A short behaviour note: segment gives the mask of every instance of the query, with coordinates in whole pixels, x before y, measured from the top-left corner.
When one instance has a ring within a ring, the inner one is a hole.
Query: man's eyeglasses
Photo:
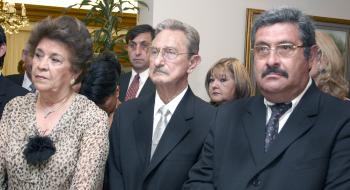
[[[159,53],[160,53],[163,58],[167,60],[172,60],[176,59],[178,55],[186,54],[193,55],[196,53],[181,53],[177,52],[177,50],[173,48],[163,48],[161,49],[153,47],[150,47],[150,57],[154,59],[158,57]]]
[[[274,50],[277,55],[284,58],[288,58],[293,56],[298,48],[304,48],[304,46],[302,45],[287,44],[289,43],[285,44],[280,44],[274,47],[270,47],[266,45],[257,45],[251,50],[254,52],[254,56],[259,59],[263,59],[269,56],[272,50]]]

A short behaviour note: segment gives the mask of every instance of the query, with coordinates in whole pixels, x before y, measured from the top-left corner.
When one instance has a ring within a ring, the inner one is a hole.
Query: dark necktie
[[[286,104],[282,103],[278,103],[270,107],[272,112],[271,115],[271,116],[266,126],[265,146],[265,152],[267,152],[269,148],[277,136],[278,134],[279,124],[279,120],[282,115],[289,109],[291,108],[292,104],[293,103]]]
[[[132,99],[134,99],[135,98],[139,88],[139,80],[140,78],[138,73],[134,78],[131,84],[128,89],[126,94],[125,101]]]

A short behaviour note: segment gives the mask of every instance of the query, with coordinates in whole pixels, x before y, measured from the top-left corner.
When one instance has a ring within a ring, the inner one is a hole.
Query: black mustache
[[[281,67],[275,66],[270,66],[268,65],[266,70],[262,73],[262,78],[263,78],[268,75],[272,73],[280,74],[282,76],[286,78],[290,77],[289,76],[287,72],[281,69],[279,68]]]

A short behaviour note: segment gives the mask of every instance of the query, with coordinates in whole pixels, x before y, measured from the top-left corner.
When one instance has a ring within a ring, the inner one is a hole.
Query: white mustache
[[[155,72],[162,73],[168,75],[168,72],[164,71],[161,67],[156,67],[153,71],[153,73],[157,73]]]

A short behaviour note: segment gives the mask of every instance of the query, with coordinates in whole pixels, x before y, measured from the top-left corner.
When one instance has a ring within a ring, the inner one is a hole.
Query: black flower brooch
[[[52,140],[47,136],[42,136],[36,135],[34,136],[29,138],[29,141],[26,146],[23,152],[23,153],[28,164],[35,165],[40,164],[48,160],[56,151],[56,149]]]

